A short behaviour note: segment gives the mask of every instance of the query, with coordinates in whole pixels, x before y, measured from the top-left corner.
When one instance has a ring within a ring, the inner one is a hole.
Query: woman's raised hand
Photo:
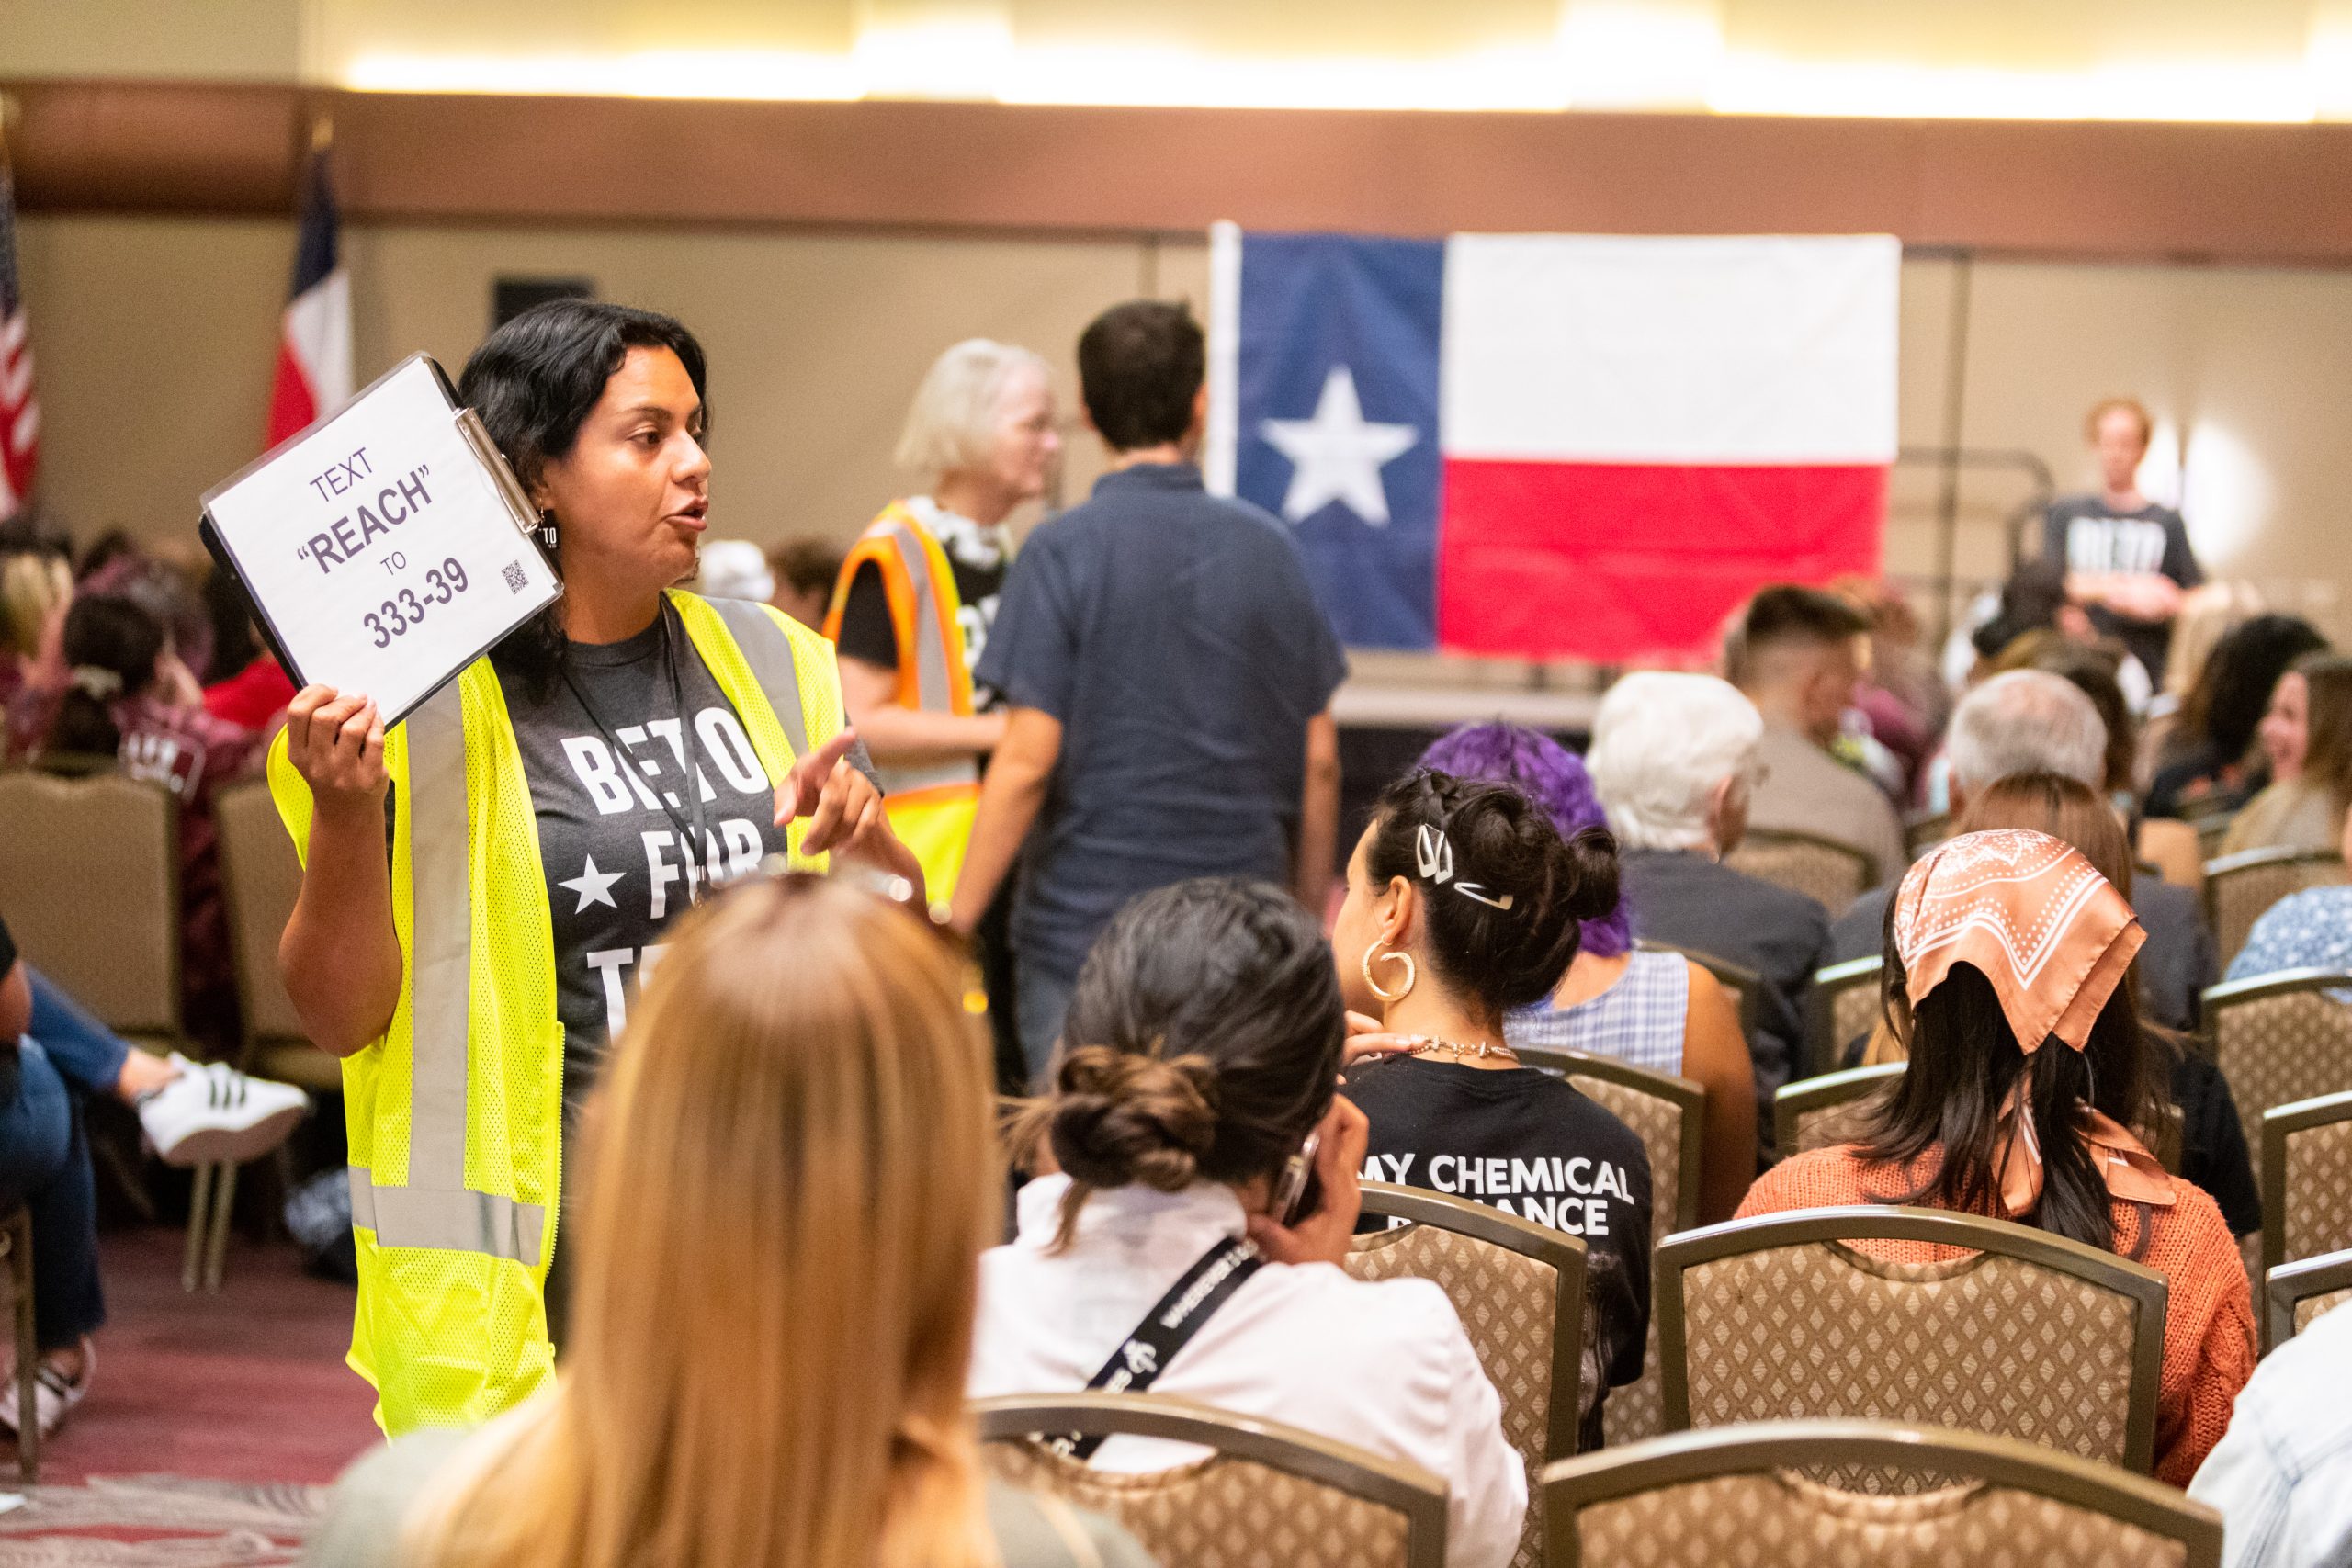
[[[330,812],[371,807],[379,813],[388,781],[383,760],[385,731],[381,715],[372,698],[361,694],[341,694],[330,686],[312,684],[301,689],[289,703],[286,724],[289,760],[312,791],[316,810]]]
[[[799,818],[808,818],[798,852],[808,855],[837,851],[865,860],[910,881],[920,902],[927,895],[922,864],[897,837],[889,823],[879,789],[868,776],[847,759],[857,737],[854,728],[844,727],[823,746],[798,761],[776,793],[776,824],[779,828]]]

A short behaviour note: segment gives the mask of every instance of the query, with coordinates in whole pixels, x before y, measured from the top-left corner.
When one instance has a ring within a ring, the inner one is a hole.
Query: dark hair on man
[[[1883,1006],[1906,1050],[1909,1064],[1891,1089],[1865,1111],[1857,1150],[1861,1160],[1901,1168],[1937,1150],[1941,1156],[1932,1174],[1916,1189],[1872,1195],[1883,1203],[1930,1205],[1964,1213],[1999,1214],[2003,1110],[2013,1089],[2020,1089],[2044,1163],[2043,1190],[2033,1212],[2010,1218],[2110,1252],[2118,1250],[2109,1196],[2095,1156],[2078,1134],[2075,1106],[2086,1101],[2126,1128],[2143,1124],[2149,1062],[2131,982],[2119,984],[2092,1025],[2084,1052],[2052,1038],[2029,1055],[2021,1051],[1991,981],[1973,965],[1960,963],[1916,1009],[1904,1002],[1907,977],[1891,935],[1894,901],[1890,900],[1883,979]],[[2128,1257],[2143,1254],[2150,1235],[2144,1212]]]
[[[1843,599],[1817,589],[1787,583],[1764,587],[1752,597],[1739,617],[1724,649],[1727,676],[1736,685],[1749,676],[1756,657],[1777,649],[1824,647],[1846,642],[1871,630],[1870,616]]]
[[[2218,640],[2182,705],[2181,729],[2203,744],[2208,756],[2220,764],[2233,763],[2247,753],[2278,679],[2300,657],[2328,649],[2326,639],[2308,622],[2298,616],[2263,614],[2231,628]]]
[[[1033,1150],[1041,1136],[1073,1183],[1061,1217],[1064,1241],[1088,1192],[1138,1182],[1172,1193],[1201,1179],[1234,1184],[1275,1171],[1296,1151],[1330,1106],[1341,1065],[1346,1013],[1330,950],[1317,922],[1285,894],[1269,885],[1231,878],[1194,878],[1141,895],[1124,907],[1099,937],[1080,969],[1065,1021],[1052,1094],[1025,1114],[1015,1146]]]
[[[794,535],[767,547],[766,559],[775,578],[797,592],[831,595],[846,553],[843,545],[836,539],[816,535]]]
[[[1185,303],[1135,299],[1114,307],[1098,316],[1081,333],[1077,353],[1082,400],[1096,430],[1114,451],[1125,452],[1182,441],[1191,430],[1194,400],[1205,375],[1205,336]]]
[[[122,739],[110,710],[116,702],[137,696],[154,683],[156,663],[170,638],[163,619],[133,597],[117,592],[78,595],[67,614],[62,636],[62,656],[75,680],[65,691],[41,750],[51,754],[112,756]],[[103,692],[88,688],[90,678],[111,675],[114,684]]]
[[[526,489],[539,479],[548,461],[567,456],[576,443],[582,424],[633,348],[667,349],[678,357],[698,396],[707,400],[707,364],[702,347],[690,330],[671,316],[605,301],[567,299],[546,301],[514,316],[487,337],[469,359],[458,382],[459,401],[473,411]],[[544,695],[560,673],[564,647],[559,611],[552,605],[509,635],[493,652],[499,660],[522,672],[531,691]]]
[[[1422,951],[1439,978],[1493,1026],[1510,1010],[1533,1004],[1550,995],[1578,952],[1581,922],[1610,912],[1619,901],[1615,840],[1603,829],[1588,829],[1565,840],[1543,807],[1512,785],[1423,770],[1408,774],[1384,792],[1375,807],[1365,864],[1375,887],[1401,876],[1420,887],[1425,933]],[[1424,831],[1447,877],[1442,882],[1425,873]]]

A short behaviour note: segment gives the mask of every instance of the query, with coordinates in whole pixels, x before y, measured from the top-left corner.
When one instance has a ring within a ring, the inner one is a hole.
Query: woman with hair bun
[[[1580,921],[1606,914],[1618,901],[1614,842],[1601,830],[1564,840],[1540,806],[1511,786],[1422,770],[1388,788],[1351,856],[1333,942],[1356,1036],[1350,1054],[1386,1058],[1351,1071],[1350,1094],[1370,1121],[1366,1178],[1461,1196],[1584,1238],[1588,1262],[1579,1448],[1599,1448],[1606,1388],[1640,1377],[1649,1312],[1651,1179],[1645,1145],[1623,1122],[1561,1079],[1522,1066],[1504,1035],[1507,1016],[1549,998],[1578,952]]]
[[[1312,919],[1286,895],[1267,884],[1203,877],[1151,891],[1125,906],[1092,948],[1077,980],[1050,1091],[1014,1130],[1015,1149],[1035,1176],[1019,1193],[1017,1237],[982,1257],[980,1309],[968,1391],[974,1398],[1110,1386],[1185,1397],[1228,1411],[1269,1416],[1426,1468],[1449,1483],[1448,1562],[1455,1568],[1508,1563],[1518,1543],[1527,1499],[1525,1469],[1502,1435],[1499,1401],[1443,1292],[1428,1280],[1352,1281],[1339,1269],[1357,1224],[1365,1120],[1337,1090],[1345,1039],[1344,1009],[1329,947]],[[1080,1453],[1098,1468],[1128,1472],[1164,1469],[1198,1456],[1188,1445],[1119,1436]]]

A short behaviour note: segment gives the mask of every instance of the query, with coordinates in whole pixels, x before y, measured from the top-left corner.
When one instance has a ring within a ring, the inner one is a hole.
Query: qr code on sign
[[[526,575],[520,562],[509,560],[503,569],[503,579],[511,592],[517,593],[523,592],[526,585]]]

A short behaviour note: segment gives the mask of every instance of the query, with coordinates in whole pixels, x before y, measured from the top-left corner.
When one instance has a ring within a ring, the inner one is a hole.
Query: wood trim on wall
[[[1891,232],[1914,246],[2132,260],[2352,264],[2352,124],[2280,126],[1780,118],[1718,116],[1104,108],[936,103],[756,103],[507,96],[368,94],[289,87],[100,82],[2,83],[24,109],[11,141],[20,204],[28,211],[291,212],[296,168],[312,115],[333,116],[343,208],[353,220],[390,221],[702,222],[937,229],[1193,232],[1223,217],[1254,227],[1428,234],[1466,230],[1647,232]]]

